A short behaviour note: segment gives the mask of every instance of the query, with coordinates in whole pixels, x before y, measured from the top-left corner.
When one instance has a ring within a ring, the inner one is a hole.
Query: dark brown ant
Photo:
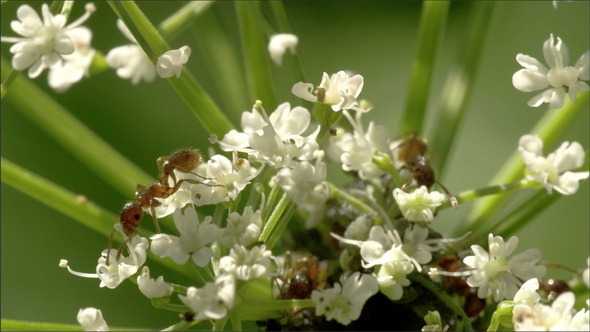
[[[161,233],[157,218],[156,217],[155,208],[161,204],[157,199],[164,199],[175,193],[184,182],[195,184],[201,184],[211,186],[219,186],[190,179],[183,179],[177,180],[175,175],[174,170],[193,174],[202,178],[207,179],[193,172],[203,161],[202,156],[198,150],[186,148],[178,151],[169,156],[161,157],[157,159],[157,165],[160,172],[159,180],[155,183],[148,187],[138,184],[136,194],[136,201],[127,203],[123,208],[120,215],[119,222],[127,238],[117,251],[116,259],[118,260],[125,246],[135,234],[143,216],[143,210],[148,207],[153,218],[155,229],[157,233]],[[109,238],[108,253],[112,247],[112,238],[116,229],[112,229]],[[109,265],[110,254],[107,254],[106,264]],[[169,179],[172,179],[172,185],[169,184]]]
[[[401,187],[402,190],[406,190],[411,184],[415,180],[418,187],[425,186],[429,189],[436,183],[444,190],[454,208],[458,208],[458,202],[455,196],[451,194],[445,186],[436,179],[434,171],[430,164],[430,160],[426,155],[428,148],[426,140],[418,137],[417,132],[412,132],[411,137],[402,142],[397,148],[397,158],[405,164],[402,168],[410,171],[413,177]]]

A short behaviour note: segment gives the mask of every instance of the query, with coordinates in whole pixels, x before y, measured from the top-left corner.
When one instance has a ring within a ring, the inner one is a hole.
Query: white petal
[[[524,92],[530,92],[546,88],[549,84],[547,80],[547,76],[545,74],[538,71],[534,71],[529,69],[522,69],[513,74],[512,81],[513,86],[517,89]]]
[[[316,102],[317,100],[316,96],[311,93],[314,91],[314,86],[310,83],[299,82],[294,84],[291,91],[294,95],[298,97],[312,102]]]
[[[576,63],[575,66],[579,71],[579,79],[582,80],[590,80],[589,68],[590,66],[589,64],[590,60],[590,51],[586,51],[579,59]]]

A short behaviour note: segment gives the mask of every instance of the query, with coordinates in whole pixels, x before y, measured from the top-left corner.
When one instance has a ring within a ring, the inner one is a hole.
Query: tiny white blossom
[[[327,167],[321,158],[317,158],[314,165],[307,161],[294,162],[291,166],[280,169],[275,178],[276,182],[291,199],[300,207],[309,212],[310,216],[307,220],[306,227],[311,229],[319,220],[325,210],[325,203],[329,197],[329,192],[327,182]]]
[[[167,297],[171,295],[174,289],[171,285],[167,284],[163,279],[163,275],[155,279],[150,278],[150,272],[148,266],[144,266],[141,274],[137,278],[137,283],[140,290],[146,297],[151,298],[156,298]]]
[[[277,66],[281,66],[284,53],[288,50],[293,54],[296,52],[296,48],[298,43],[298,36],[291,34],[277,34],[272,36],[271,37],[268,46],[268,50],[271,58]]]
[[[429,192],[425,186],[416,189],[411,193],[407,193],[398,188],[394,189],[393,196],[403,215],[408,221],[423,222],[428,222],[432,221],[437,207],[441,205],[446,198],[445,195],[436,191]]]
[[[10,52],[14,54],[12,61],[12,65],[15,70],[22,70],[28,68],[28,77],[35,78],[41,74],[43,70],[57,64],[62,61],[62,56],[72,54],[75,48],[69,32],[78,27],[89,18],[96,8],[91,2],[85,6],[85,14],[75,21],[66,26],[66,16],[62,14],[53,15],[50,11],[48,4],[43,4],[41,10],[42,14],[42,18],[35,12],[33,8],[25,4],[20,6],[17,10],[17,16],[19,20],[11,21],[11,29],[23,37],[1,37],[2,42],[16,43],[10,48]]]
[[[506,243],[500,236],[494,236],[489,234],[488,239],[489,249],[489,253],[479,245],[471,245],[474,254],[464,258],[463,261],[467,266],[474,269],[470,271],[471,275],[466,279],[469,286],[478,288],[478,297],[484,298],[491,293],[495,301],[499,302],[504,299],[512,300],[522,283],[518,280],[528,280],[534,278],[541,278],[546,272],[546,267],[537,264],[541,257],[541,253],[539,249],[535,248],[529,249],[508,259],[518,245],[519,239],[513,235]]]
[[[262,223],[261,210],[253,211],[252,207],[248,206],[244,210],[242,216],[236,212],[232,212],[228,217],[226,226],[223,230],[223,233],[219,241],[223,245],[228,248],[232,248],[235,244],[246,246],[253,244],[257,241],[261,232]]]
[[[340,71],[330,76],[324,72],[320,85],[314,89],[314,84],[301,82],[296,83],[292,88],[292,93],[296,96],[306,100],[330,105],[333,111],[337,111],[349,109],[359,111],[363,111],[359,106],[358,97],[363,89],[364,80],[362,76],[357,74],[351,77],[344,71]]]
[[[357,171],[361,179],[368,180],[382,176],[386,172],[373,163],[372,159],[376,151],[391,155],[389,147],[390,143],[387,130],[383,125],[377,125],[371,121],[366,131],[364,129],[361,122],[361,112],[357,113],[354,119],[346,110],[342,114],[348,119],[354,130],[352,133],[344,133],[337,138],[330,141],[330,145],[338,146],[330,148],[332,157],[337,157],[339,153],[339,160],[342,164],[342,169],[346,171]]]
[[[250,112],[243,112],[241,122],[243,133],[231,129],[219,143],[222,149],[226,151],[234,151],[247,153],[252,160],[267,164],[276,168],[287,166],[295,159],[302,160],[310,160],[316,158],[316,152],[319,148],[316,138],[321,128],[316,124],[312,124],[310,111],[302,107],[291,108],[289,103],[285,102],[278,106],[276,110],[269,116],[262,114],[255,108]]]
[[[160,233],[154,235],[150,237],[152,241],[151,249],[153,253],[163,258],[169,257],[178,264],[184,264],[190,257],[196,265],[202,267],[208,264],[213,255],[212,249],[207,246],[218,239],[221,234],[220,230],[216,225],[211,223],[213,219],[209,216],[205,217],[202,223],[199,223],[198,216],[195,209],[189,207],[184,210],[184,213],[179,209],[174,212],[174,222],[181,236],[176,236]]]
[[[536,135],[525,135],[520,138],[518,149],[527,168],[527,179],[537,182],[544,186],[550,195],[553,189],[564,195],[572,195],[579,189],[579,181],[589,178],[590,172],[571,172],[571,170],[577,169],[583,165],[585,158],[585,153],[583,148],[579,142],[563,142],[558,149],[546,157],[542,155],[543,144],[542,140]]]
[[[514,306],[512,312],[512,320],[515,331],[588,331],[590,327],[590,314],[586,309],[582,309],[576,313],[574,309],[575,297],[573,292],[567,292],[560,294],[550,306],[542,303],[540,297],[536,291],[539,286],[537,279],[530,279],[522,285],[521,289],[517,293],[514,298]]]
[[[215,281],[206,283],[203,287],[199,289],[195,287],[189,287],[186,296],[178,295],[182,302],[189,307],[196,313],[195,321],[211,319],[216,320],[226,317],[229,310],[233,308],[236,288],[234,275],[222,274],[217,276]]]
[[[257,278],[265,274],[271,265],[271,258],[272,254],[270,250],[266,250],[266,245],[255,246],[248,250],[244,246],[236,245],[230,250],[229,255],[221,258],[219,262],[219,267],[222,272],[225,273],[234,275],[237,279],[244,280],[249,280]]]
[[[327,320],[335,320],[344,325],[348,325],[353,321],[359,318],[363,307],[366,301],[378,291],[378,286],[375,278],[371,275],[356,272],[346,278],[343,274],[340,283],[336,283],[333,287],[325,290],[314,290],[311,295],[311,300],[315,302],[316,306],[316,315],[325,315]]]
[[[183,46],[176,50],[171,50],[166,52],[159,57],[158,57],[156,65],[156,70],[158,74],[161,78],[169,78],[173,76],[180,77],[183,65],[186,64],[191,54],[191,49],[187,46]]]
[[[121,32],[133,43],[114,48],[109,51],[105,60],[110,67],[116,69],[118,76],[124,79],[131,79],[132,84],[138,84],[142,79],[147,82],[150,82],[154,80],[156,76],[156,67],[151,61],[139,45],[129,30],[121,20],[117,20],[117,25]]]
[[[53,89],[59,92],[66,91],[70,86],[79,81],[84,77],[89,75],[89,69],[95,56],[96,52],[90,45],[92,34],[91,30],[85,27],[80,27],[69,30],[68,33],[72,41],[75,48],[74,52],[70,54],[61,56],[62,60],[49,68],[48,83]]]
[[[109,327],[103,317],[101,310],[91,307],[87,307],[89,308],[80,309],[77,316],[77,319],[79,323],[85,331],[109,331]]]
[[[556,44],[554,41],[553,33],[543,45],[543,52],[545,60],[549,68],[533,57],[519,53],[516,57],[517,62],[524,67],[513,75],[512,80],[514,87],[519,90],[525,92],[530,92],[549,88],[532,98],[527,104],[533,107],[537,107],[544,103],[549,103],[550,109],[557,109],[562,107],[564,103],[566,89],[572,102],[576,102],[576,95],[588,90],[590,88],[587,83],[583,82],[590,79],[589,70],[589,63],[590,51],[585,52],[579,59],[574,66],[569,66],[569,53],[567,47],[558,36]]]
[[[148,239],[136,235],[126,244],[130,252],[129,256],[121,255],[117,261],[117,249],[111,249],[108,253],[106,249],[101,253],[96,269],[96,273],[83,273],[72,270],[69,266],[67,260],[61,260],[59,266],[68,269],[69,272],[77,276],[89,278],[97,278],[101,280],[100,287],[105,287],[113,289],[120,285],[126,279],[134,275],[145,262],[147,257],[146,252],[148,245]],[[109,255],[109,265],[105,264]],[[120,227],[116,229],[120,230]]]

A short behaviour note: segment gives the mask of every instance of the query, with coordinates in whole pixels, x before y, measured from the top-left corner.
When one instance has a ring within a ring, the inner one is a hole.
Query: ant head
[[[128,202],[123,208],[121,212],[119,221],[126,235],[130,236],[134,234],[142,218],[143,214],[143,210],[141,204],[137,202]]]

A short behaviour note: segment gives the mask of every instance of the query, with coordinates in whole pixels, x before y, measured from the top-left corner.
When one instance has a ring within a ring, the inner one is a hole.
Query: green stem
[[[230,319],[232,323],[233,332],[234,331],[242,331],[241,322],[241,320],[238,314],[237,310],[232,310],[230,313]]]
[[[1,321],[2,330],[9,331],[82,331],[81,325],[65,324],[55,323],[35,322],[7,319],[2,318]],[[149,329],[143,328],[138,328],[116,327],[109,326],[110,329],[114,331],[145,331]]]
[[[185,305],[177,304],[173,304],[169,303],[169,298],[152,298],[151,301],[152,304],[155,308],[167,310],[169,311],[182,313],[191,310]]]
[[[441,109],[437,113],[434,130],[430,140],[431,155],[436,157],[439,177],[443,178],[446,163],[449,157],[452,146],[466,110],[475,82],[477,72],[482,55],[490,22],[494,11],[495,1],[482,1],[470,3],[472,7],[465,28],[465,34],[461,40],[464,40],[463,47],[459,49],[459,59],[450,71],[445,82],[442,93]]]
[[[418,31],[418,47],[413,63],[409,87],[401,123],[400,133],[414,131],[421,132],[425,114],[437,51],[446,26],[447,16],[449,5],[449,1],[424,1],[420,21],[420,25]]]
[[[456,196],[457,200],[460,204],[468,202],[485,196],[501,194],[509,192],[518,189],[530,188],[531,187],[536,186],[536,183],[525,180],[520,180],[513,182],[509,183],[500,185],[494,185],[472,190],[465,191]],[[439,207],[439,210],[451,207],[450,201],[447,201]]]
[[[229,318],[229,316],[227,316],[223,318],[218,320],[213,323],[213,327],[212,331],[224,331],[225,329],[226,324]]]
[[[6,100],[31,120],[83,163],[126,197],[132,197],[135,186],[139,183],[148,183],[153,182],[153,178],[145,173],[110,146],[53,99],[29,80],[17,73],[10,93],[6,95]],[[10,67],[2,57],[2,76],[8,75]]]
[[[256,309],[257,310],[273,311],[276,310],[288,310],[298,308],[308,308],[315,307],[315,303],[309,299],[291,299],[285,300],[265,299],[249,297],[242,298],[242,305],[246,305]]]
[[[333,184],[332,183],[328,183],[329,188],[330,192],[330,198],[338,199],[348,203],[359,212],[369,213],[372,217],[376,218],[378,217],[378,213],[372,209],[372,208],[361,201],[350,195]]]
[[[204,62],[208,64],[207,68],[211,74],[213,83],[216,87],[215,91],[219,91],[222,95],[216,96],[224,108],[226,114],[230,115],[234,119],[240,119],[242,112],[246,109],[250,108],[254,101],[250,99],[246,87],[246,80],[243,67],[239,57],[239,52],[231,36],[226,27],[222,24],[223,20],[217,8],[212,9],[207,15],[202,15],[195,23],[191,31],[196,43],[200,45],[207,45],[207,47],[199,47],[198,50],[204,58]]]
[[[568,127],[577,117],[580,112],[587,109],[590,92],[586,92],[577,96],[578,100],[575,104],[567,100],[563,108],[558,110],[548,110],[531,131],[532,134],[537,134],[544,143],[545,148],[555,146],[558,140]],[[490,220],[499,213],[502,207],[510,196],[504,195],[499,195],[479,200],[476,204],[466,220],[463,221],[454,232],[454,235],[464,234],[468,230],[475,230],[488,220]],[[491,180],[490,184],[514,181],[522,176],[523,171],[525,167],[519,152],[515,151]]]
[[[268,219],[265,223],[262,231],[259,237],[259,241],[266,243],[269,239],[271,235],[277,226],[281,216],[282,216],[290,201],[285,192],[279,201],[273,209],[271,214]]]
[[[275,84],[273,83],[269,56],[267,53],[267,41],[258,13],[260,3],[251,1],[239,1],[234,3],[236,8],[242,49],[244,56],[246,72],[246,76],[250,93],[250,97],[252,101],[261,100],[267,109],[274,110],[277,105],[274,89]]]
[[[160,23],[159,30],[163,38],[167,40],[171,40],[188,28],[195,20],[198,17],[208,9],[215,1],[190,1],[176,12]]]
[[[292,217],[296,209],[296,205],[288,200],[288,205],[285,212],[283,213],[278,222],[274,228],[270,236],[266,242],[267,249],[272,249],[279,240],[287,226],[292,219]]]
[[[443,304],[457,315],[461,317],[462,321],[465,325],[467,331],[473,331],[473,328],[469,319],[469,318],[461,307],[461,306],[457,304],[455,300],[446,293],[441,291],[439,286],[435,284],[423,276],[419,274],[414,273],[407,276],[411,281],[416,282],[427,289],[439,299]]]
[[[177,94],[197,119],[206,131],[217,135],[221,137],[234,127],[225,115],[208,95],[184,65],[180,78],[173,76],[167,80]],[[125,24],[149,58],[156,63],[158,57],[170,49],[166,42],[136,4],[132,1],[108,1],[113,10]]]
[[[117,221],[117,216],[89,201],[81,196],[75,194],[49,181],[18,166],[5,158],[1,158],[1,180],[10,186],[28,195],[46,205],[58,211],[107,237],[112,229],[113,224]]]

